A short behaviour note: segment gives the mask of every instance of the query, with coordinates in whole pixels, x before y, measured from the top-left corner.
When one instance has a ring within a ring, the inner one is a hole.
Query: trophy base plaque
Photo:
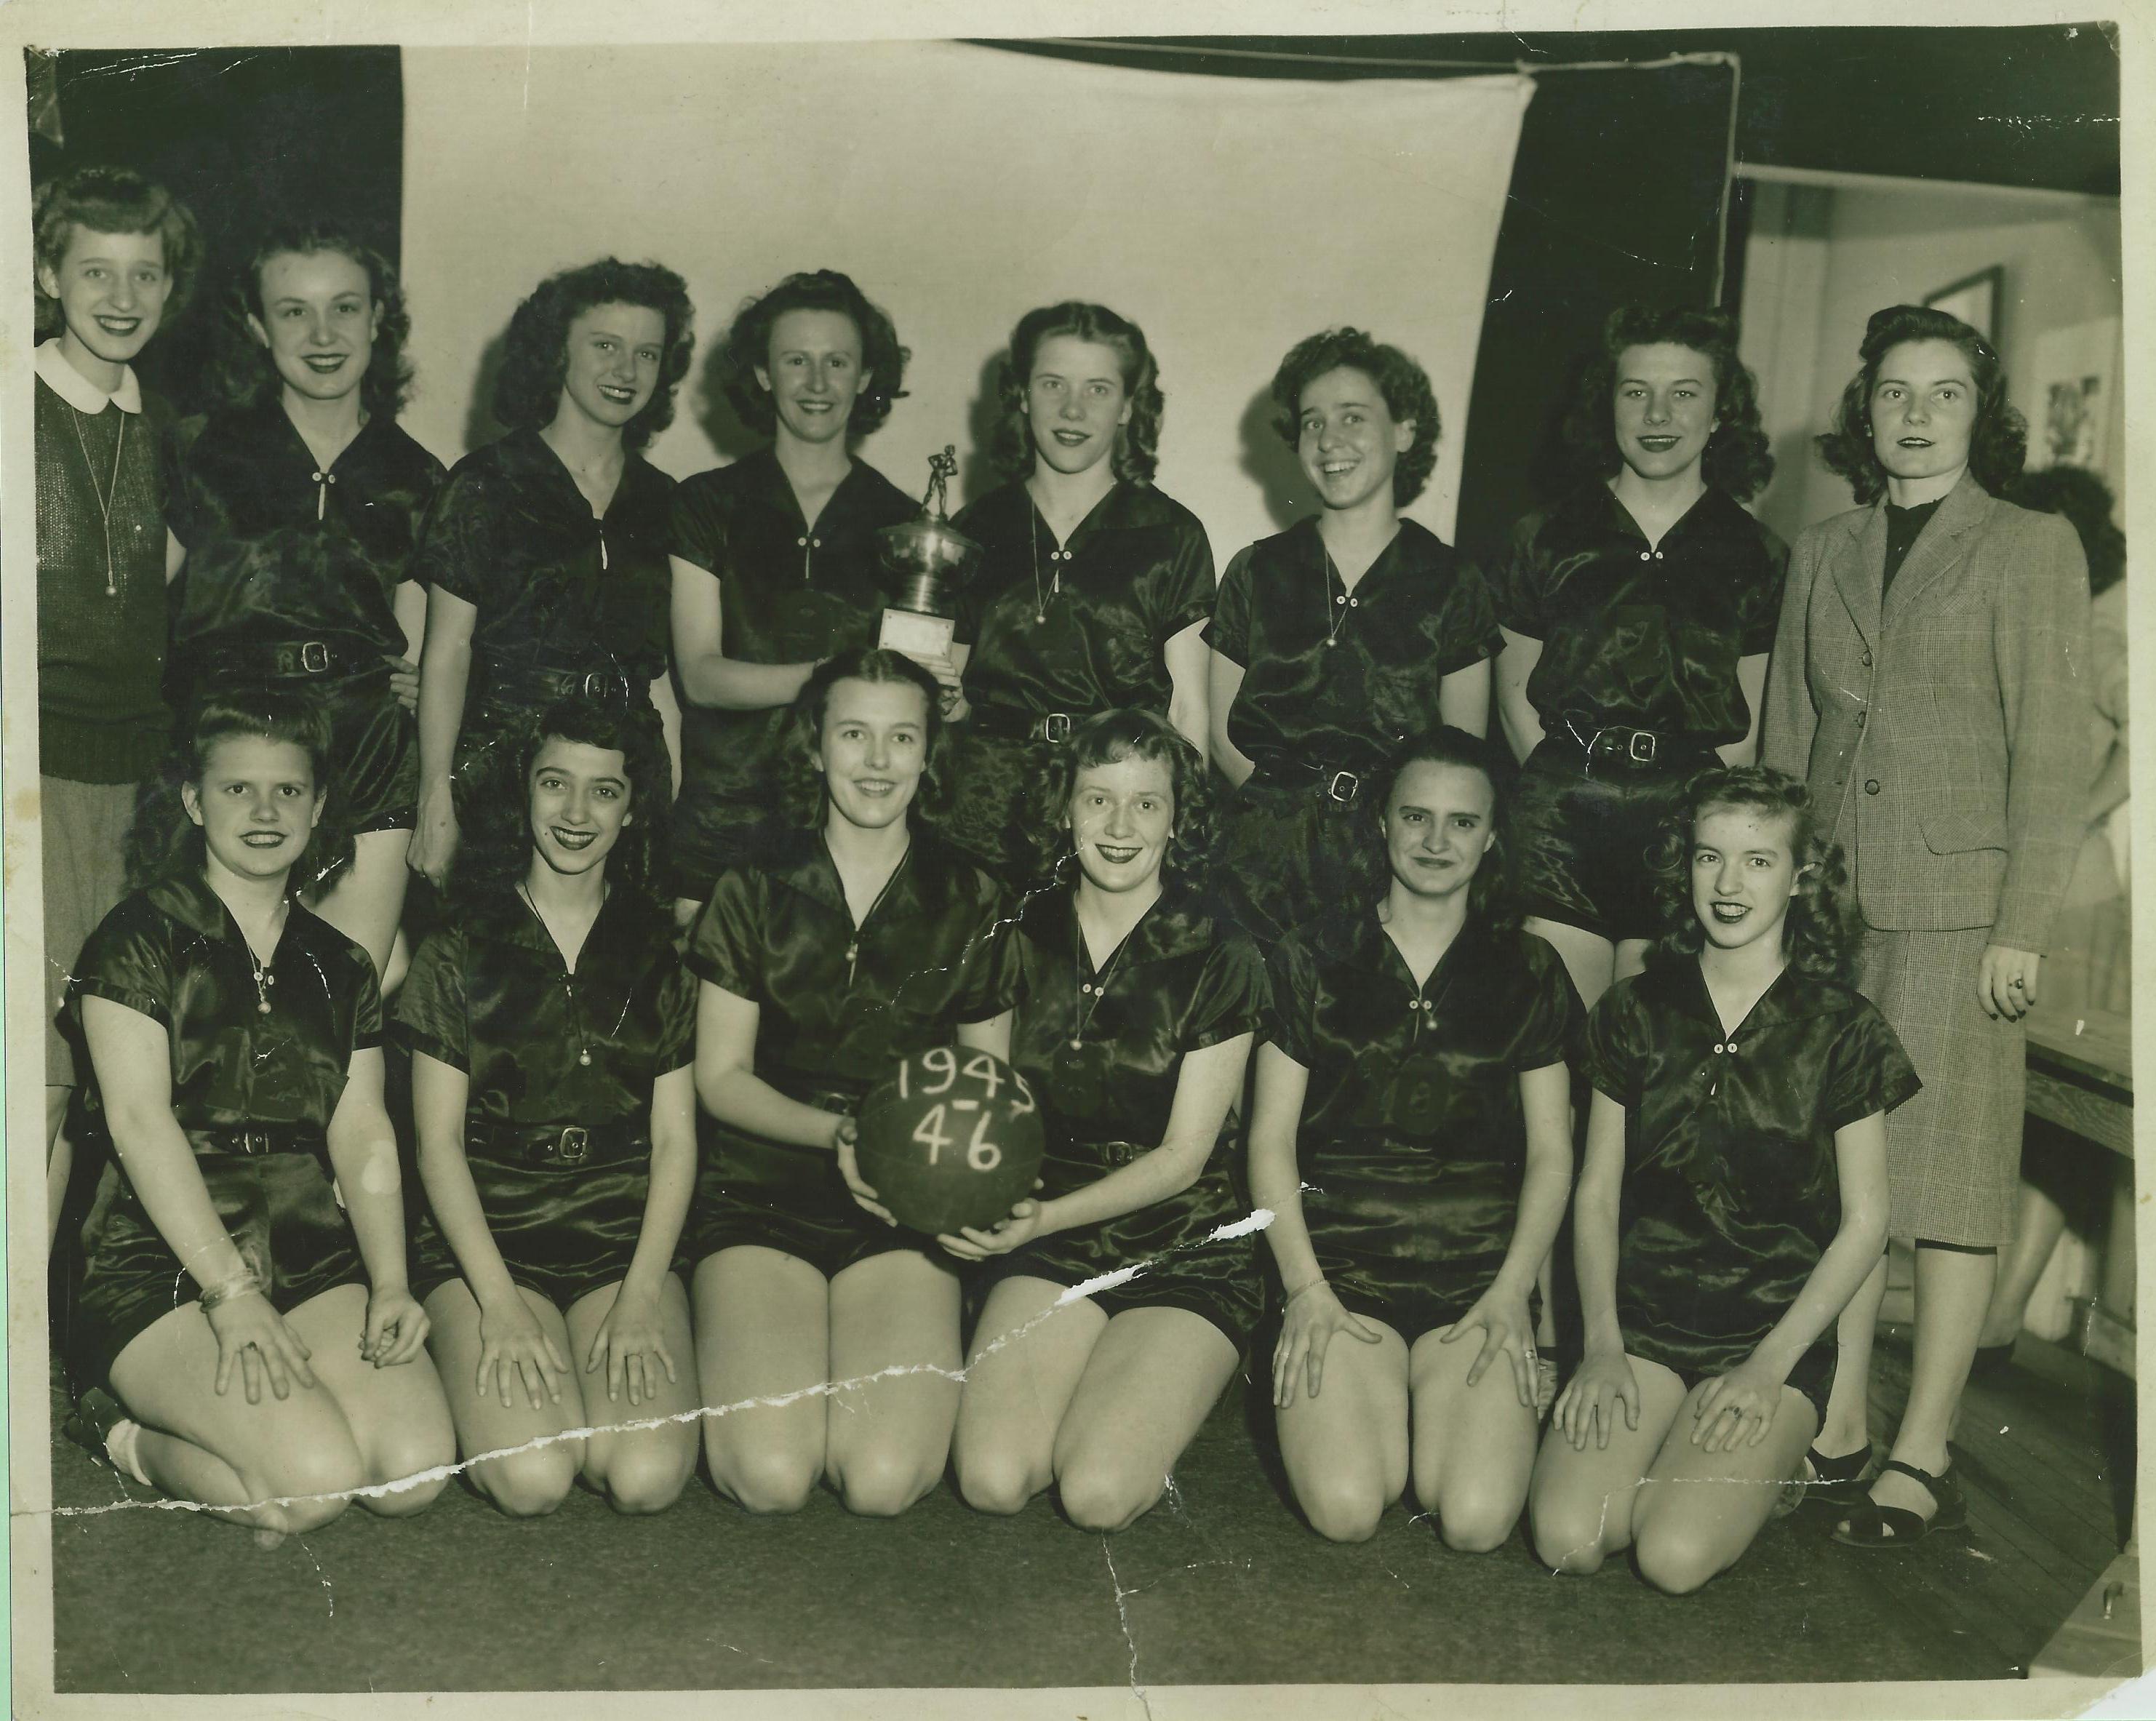
[[[955,622],[952,618],[887,607],[882,613],[878,644],[931,666],[947,665],[955,639]]]

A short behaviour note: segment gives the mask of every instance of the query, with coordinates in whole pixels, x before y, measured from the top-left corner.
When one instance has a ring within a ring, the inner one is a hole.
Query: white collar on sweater
[[[143,408],[140,387],[131,367],[123,366],[120,386],[109,394],[81,374],[62,353],[59,336],[38,344],[33,355],[35,374],[70,405],[88,416],[101,413],[108,401],[127,414],[139,414]]]

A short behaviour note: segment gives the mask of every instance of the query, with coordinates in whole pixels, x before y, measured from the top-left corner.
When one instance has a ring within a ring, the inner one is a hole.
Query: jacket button
[[[1881,786],[1878,779],[1873,778],[1866,780],[1865,789],[1867,794],[1875,796],[1880,794]]]
[[[1863,667],[1871,668],[1873,664],[1872,655],[1868,650],[1861,654],[1861,661]]]
[[[1856,724],[1861,729],[1867,726],[1868,712],[1861,709],[1856,715]]]

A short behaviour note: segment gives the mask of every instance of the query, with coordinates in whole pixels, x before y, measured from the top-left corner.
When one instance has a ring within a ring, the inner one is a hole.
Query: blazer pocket
[[[1984,850],[2005,850],[2006,830],[2004,815],[1975,815],[1964,811],[1949,810],[1919,817],[1927,846],[1933,853],[1943,855]]]

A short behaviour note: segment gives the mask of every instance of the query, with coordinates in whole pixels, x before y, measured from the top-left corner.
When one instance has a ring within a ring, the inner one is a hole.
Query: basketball
[[[1018,1072],[991,1054],[944,1045],[907,1057],[866,1096],[857,1115],[856,1157],[860,1175],[901,1225],[931,1235],[953,1234],[963,1227],[990,1228],[1032,1191],[1045,1151],[1043,1122],[1031,1092]]]

